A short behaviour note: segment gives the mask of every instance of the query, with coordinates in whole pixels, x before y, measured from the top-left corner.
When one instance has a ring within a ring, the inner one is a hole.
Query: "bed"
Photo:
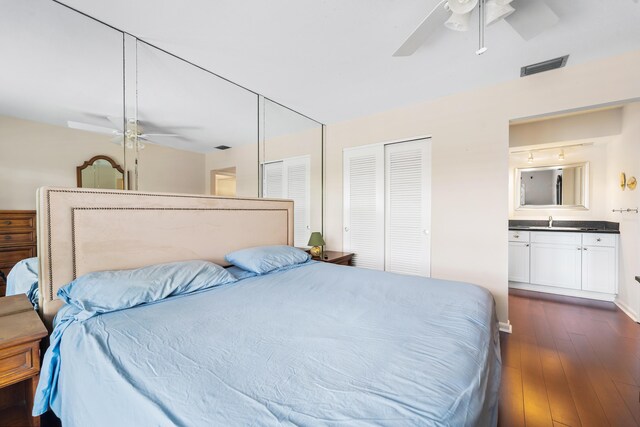
[[[40,311],[51,326],[56,325],[51,339],[58,351],[52,363],[50,347],[43,363],[41,384],[53,384],[44,401],[41,394],[38,413],[50,405],[65,426],[158,425],[496,425],[500,366],[499,338],[493,298],[485,289],[469,284],[416,277],[308,261],[189,293],[166,295],[151,302],[90,316],[75,314],[55,296],[68,283],[103,270],[129,269],[162,262],[200,259],[226,265],[224,254],[245,246],[292,245],[292,201],[226,199],[87,190],[41,189],[39,227],[42,237],[40,272]],[[108,230],[96,230],[96,223],[120,224]],[[260,227],[236,237],[258,219]],[[162,238],[141,239],[154,229]],[[224,228],[206,225],[224,220]],[[205,240],[213,244],[201,245],[194,240]]]

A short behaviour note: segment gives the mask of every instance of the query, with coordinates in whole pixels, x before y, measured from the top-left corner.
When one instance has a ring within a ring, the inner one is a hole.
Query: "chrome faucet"
[[[552,228],[553,224],[553,220],[552,216],[549,216],[549,223],[548,227],[551,228]]]

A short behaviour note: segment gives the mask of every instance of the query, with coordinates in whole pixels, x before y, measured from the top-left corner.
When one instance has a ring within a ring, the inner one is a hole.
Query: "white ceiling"
[[[85,130],[98,128],[109,134],[123,129],[123,37],[121,33],[49,0],[12,1],[0,2],[0,57],[8,59],[0,69],[0,115],[9,116],[66,127],[69,121],[79,123]],[[133,87],[135,94],[129,89],[127,118],[137,117],[142,132],[172,134],[178,136],[153,136],[150,142],[190,151],[207,152],[219,145],[235,146],[258,142],[258,95],[248,91],[148,45],[131,39],[127,47],[127,87]],[[317,123],[269,101],[265,101],[261,117],[265,139],[318,127]],[[137,106],[137,116],[131,113]]]
[[[189,0],[135,0],[63,0],[68,5],[204,67],[325,123],[340,121],[517,78],[521,66],[570,53],[569,66],[598,58],[640,49],[640,6],[636,0],[544,0],[560,18],[559,25],[526,42],[505,21],[488,28],[486,38],[488,52],[479,57],[474,54],[477,47],[477,26],[464,34],[442,29],[433,40],[409,57],[391,57],[393,53],[438,0],[244,0]]]

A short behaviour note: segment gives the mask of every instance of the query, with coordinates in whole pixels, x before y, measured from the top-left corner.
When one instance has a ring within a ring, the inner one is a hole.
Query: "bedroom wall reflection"
[[[282,194],[271,185],[268,196],[293,198],[300,202],[296,217],[299,233],[298,243],[302,243],[311,231],[322,231],[322,125],[180,58],[57,3],[45,0],[3,2],[0,17],[0,119],[0,210],[35,209],[35,190],[41,186],[76,187],[76,166],[95,156],[108,156],[124,168],[124,188],[133,190],[205,194],[242,197],[261,197],[261,168],[291,167],[290,182],[283,181]],[[306,157],[309,163],[301,177],[302,187],[295,187],[293,159]]]
[[[0,209],[35,209],[35,190],[42,185],[76,187],[76,167],[95,155],[105,155],[124,165],[124,155],[122,142],[123,104],[123,62],[122,35],[123,34],[48,0],[3,2],[0,17],[0,56],[3,60],[0,69],[0,198]]]
[[[322,195],[323,175],[322,157],[323,153],[323,128],[321,124],[290,109],[261,96],[260,104],[261,110],[260,120],[261,136],[260,157],[261,197],[293,199],[295,203],[295,246],[306,248],[311,232],[322,230],[323,199]]]
[[[257,119],[258,97],[253,93],[143,42],[137,42],[137,118],[139,173],[140,178],[139,189],[153,191],[172,191],[254,197],[258,196],[257,157],[258,129]],[[178,170],[172,168],[171,164],[162,164],[153,157],[155,153],[148,148],[170,152],[175,156],[183,156],[191,158],[191,167]],[[148,181],[144,179],[155,168],[161,168],[167,171],[165,180]],[[170,185],[178,176],[182,177],[183,187],[179,188]],[[225,184],[235,181],[234,185],[215,185],[216,180],[220,181],[224,172],[226,180]],[[229,191],[235,186],[235,191]]]

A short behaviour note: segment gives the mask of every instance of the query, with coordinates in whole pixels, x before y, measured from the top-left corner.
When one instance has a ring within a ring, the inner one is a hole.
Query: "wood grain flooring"
[[[503,368],[499,415],[499,426],[509,427],[524,426],[621,426],[640,426],[640,325],[634,322],[612,303],[603,302],[511,289],[509,297],[509,316],[514,329],[512,334],[501,333],[501,344]]]

